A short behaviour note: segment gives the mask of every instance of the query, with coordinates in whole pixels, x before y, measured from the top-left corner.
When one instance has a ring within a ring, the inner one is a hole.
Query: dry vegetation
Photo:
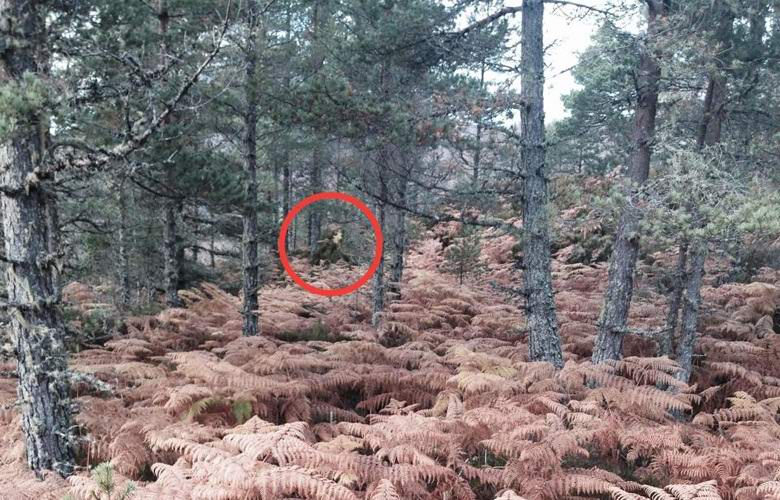
[[[780,428],[777,417],[780,400],[780,337],[772,331],[772,318],[780,304],[779,273],[764,272],[756,283],[705,288],[706,313],[692,386],[676,381],[674,362],[655,357],[653,340],[629,335],[624,360],[594,367],[589,360],[606,272],[605,266],[555,264],[554,276],[567,366],[557,373],[547,364],[528,362],[521,312],[506,295],[506,287],[517,281],[508,258],[512,238],[484,236],[482,256],[488,269],[480,284],[458,287],[454,278],[439,271],[442,245],[432,232],[411,254],[403,297],[390,305],[379,331],[369,327],[369,305],[363,297],[316,298],[287,283],[268,284],[261,293],[263,337],[242,338],[238,299],[210,285],[183,294],[188,307],[127,321],[127,334],[73,356],[72,366],[110,385],[111,394],[97,390],[89,378],[77,386],[81,465],[112,463],[116,493],[130,480],[139,485],[131,499],[321,499],[325,500],[598,498],[670,500],[780,498]],[[13,379],[2,379],[2,467],[3,499],[108,498],[86,470],[66,481],[52,475],[39,483],[24,466]],[[646,268],[632,310],[632,326],[652,330],[664,317],[664,298],[652,292],[653,274],[664,265],[662,257]],[[89,290],[72,285],[70,298],[89,311],[99,306]],[[337,286],[347,273],[333,267],[318,276],[322,285]]]

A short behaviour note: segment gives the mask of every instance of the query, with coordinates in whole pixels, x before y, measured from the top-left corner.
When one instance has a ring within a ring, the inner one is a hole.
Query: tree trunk
[[[166,199],[164,202],[164,212],[163,216],[164,226],[164,240],[163,249],[165,284],[165,299],[167,307],[180,307],[182,303],[178,295],[179,275],[179,261],[177,247],[177,201],[174,199]],[[168,165],[167,176],[172,183],[172,167]]]
[[[327,49],[322,40],[322,27],[328,20],[330,13],[329,0],[314,0],[310,27],[311,43],[311,53],[309,61],[310,70],[313,76],[319,72],[324,62]],[[315,131],[314,144],[311,157],[310,176],[310,193],[314,194],[323,191],[323,171],[326,155],[325,145],[323,140]],[[314,204],[309,207],[310,213],[308,223],[308,235],[310,258],[314,257],[322,231],[322,205]]]
[[[127,310],[130,299],[130,278],[128,248],[128,237],[127,233],[128,229],[127,212],[127,194],[124,179],[122,179],[118,187],[119,192],[118,197],[119,219],[117,245],[118,243],[119,287],[119,309],[123,312]]]
[[[378,267],[375,273],[373,281],[373,296],[372,323],[375,327],[379,325],[384,307],[385,297],[384,266],[385,260],[383,247]],[[384,230],[385,226],[385,220],[387,189],[385,182],[380,173],[380,200],[377,201],[377,216],[380,227]]]
[[[482,113],[484,110],[480,109],[480,113],[477,118],[475,138],[475,144],[473,156],[472,175],[473,190],[477,190],[480,178],[480,172],[482,149],[482,142],[483,122]],[[479,88],[480,94],[480,99],[482,99],[482,93],[484,92],[485,72],[486,69],[484,61],[480,69],[480,84]],[[478,198],[477,193],[474,194],[475,200]],[[481,101],[480,106],[483,104]]]
[[[544,88],[543,0],[524,0],[522,17],[521,96],[524,104],[521,114],[521,166],[524,177],[523,196],[523,272],[526,315],[529,334],[529,355],[531,360],[550,362],[558,368],[563,367],[563,361],[552,287],[550,244],[547,207],[548,201],[547,182],[545,164]]]
[[[598,332],[591,361],[598,363],[608,360],[620,359],[622,355],[623,338],[627,328],[628,315],[633,292],[635,267],[639,252],[640,234],[640,214],[630,198],[648,178],[657,110],[659,88],[660,68],[652,51],[652,45],[658,37],[659,17],[665,14],[664,3],[658,0],[647,0],[647,42],[641,52],[637,80],[637,102],[634,117],[633,141],[634,145],[630,163],[631,191],[620,218],[609,266],[608,282],[598,326]]]
[[[66,350],[63,340],[64,330],[58,308],[58,300],[53,274],[56,257],[51,254],[51,235],[46,219],[57,208],[47,205],[49,199],[40,184],[28,182],[43,155],[42,147],[48,123],[43,115],[31,114],[21,121],[0,147],[0,206],[2,213],[6,261],[6,283],[11,316],[11,326],[17,358],[19,408],[28,464],[34,471],[53,470],[65,476],[72,472],[74,459],[71,437],[71,405]],[[24,74],[46,74],[36,58],[46,42],[42,35],[44,13],[37,10],[38,3],[25,0],[0,0],[0,18],[14,20],[15,32],[9,36],[19,37],[6,47],[0,60],[0,83],[21,82]]]
[[[405,261],[405,255],[407,240],[405,211],[399,208],[395,210],[396,225],[393,235],[393,259],[391,263],[391,276],[389,289],[396,301],[401,295],[401,285],[403,276]],[[408,178],[399,179],[398,191],[397,193],[398,197],[397,201],[400,206],[405,206],[406,202],[406,194],[408,183]]]
[[[245,58],[246,73],[245,88],[246,100],[244,151],[245,185],[245,197],[243,219],[243,332],[244,336],[254,336],[258,334],[258,301],[257,294],[259,281],[257,200],[258,195],[257,178],[257,155],[256,151],[257,111],[258,104],[257,93],[255,88],[257,55],[256,39],[257,37],[255,24],[258,19],[252,10],[253,5],[250,3],[248,20],[249,28]]]
[[[289,155],[286,155],[285,160],[283,163],[282,169],[282,219],[286,218],[291,208],[291,174],[289,162]],[[285,239],[285,250],[289,252],[290,248],[291,231],[288,228],[288,238]]]
[[[164,260],[165,290],[165,299],[167,307],[180,307],[182,303],[178,295],[178,291],[180,276],[179,256],[177,245],[177,223],[176,218],[178,201],[173,198],[164,199],[164,212],[163,217],[164,229],[163,256]],[[158,9],[157,13],[159,25],[160,41],[160,56],[161,64],[165,65],[165,59],[167,55],[167,36],[169,20],[169,16],[167,0],[158,0]],[[175,185],[175,176],[172,162],[165,162],[165,179],[168,187]],[[167,119],[166,123],[171,122]]]
[[[54,295],[59,297],[61,292],[60,275],[61,257],[62,251],[60,247],[60,234],[59,213],[57,205],[57,197],[52,193],[47,193],[46,208],[46,217],[48,236],[47,250],[49,255],[52,260],[51,272]],[[41,150],[45,149],[42,146]]]
[[[322,145],[317,138],[317,144],[315,144],[311,157],[310,176],[310,194],[315,194],[323,190],[322,171],[322,166],[324,154]],[[312,259],[317,249],[317,244],[320,239],[322,228],[322,214],[321,207],[315,203],[309,206],[310,214],[308,221],[308,237],[310,256]]]
[[[679,246],[678,253],[678,260],[674,272],[672,288],[670,292],[670,296],[665,327],[658,342],[657,355],[672,357],[675,351],[675,339],[681,303],[686,280],[687,257],[688,245],[684,243]]]
[[[716,146],[721,142],[722,123],[725,117],[725,108],[727,93],[725,74],[725,68],[728,62],[734,18],[728,6],[724,4],[718,18],[717,29],[715,33],[715,41],[720,47],[720,53],[715,62],[717,68],[710,73],[697,140],[697,147],[706,155],[710,147]],[[681,340],[677,350],[676,357],[681,368],[677,375],[680,380],[687,382],[692,372],[693,351],[697,334],[701,296],[701,288],[707,252],[707,242],[698,242],[689,249],[690,268],[688,272],[680,336]],[[697,208],[695,206],[690,209],[695,212]]]
[[[681,368],[676,375],[679,380],[687,382],[692,372],[692,362],[701,302],[701,288],[707,251],[706,243],[696,243],[691,245],[689,252],[690,265],[686,287],[684,308],[682,313],[680,342],[677,348],[676,358]]]
[[[215,235],[216,231],[212,229],[210,236],[210,268],[215,270],[216,264],[215,256],[216,246]]]

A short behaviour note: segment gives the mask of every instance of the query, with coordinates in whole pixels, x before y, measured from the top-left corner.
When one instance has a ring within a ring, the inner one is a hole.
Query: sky
[[[578,87],[574,80],[570,70],[579,61],[579,54],[590,45],[591,38],[604,18],[601,14],[572,6],[546,4],[545,8],[544,33],[546,50],[545,55],[546,70],[545,107],[546,123],[550,123],[564,118],[567,114],[562,101],[562,97]],[[615,12],[629,10],[637,3],[631,0],[576,0],[579,4],[600,9],[610,9]],[[630,24],[636,21],[629,14],[620,24],[627,29],[631,30]],[[513,0],[505,4],[508,6],[521,5],[521,0]],[[519,15],[514,17],[513,23],[519,26],[520,20]]]
[[[571,16],[575,12],[570,8],[549,7],[545,8],[545,43],[548,47],[546,54],[546,66],[545,108],[546,120],[549,124],[566,116],[561,97],[577,88],[570,70],[578,61],[579,53],[589,45],[591,36],[595,31],[602,17],[597,14],[591,14],[584,16]],[[595,1],[586,3],[596,5],[604,2]]]

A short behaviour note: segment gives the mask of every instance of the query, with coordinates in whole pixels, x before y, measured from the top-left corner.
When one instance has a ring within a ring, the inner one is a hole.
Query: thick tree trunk
[[[249,31],[245,57],[246,75],[245,86],[246,100],[244,149],[245,187],[245,197],[243,219],[243,330],[244,336],[254,336],[258,334],[258,299],[257,294],[259,282],[257,201],[258,194],[257,179],[257,156],[256,149],[257,113],[258,101],[255,86],[256,80],[255,76],[257,59],[256,50],[256,26],[257,18],[250,8],[249,22]]]
[[[545,163],[544,87],[543,0],[524,0],[522,17],[521,96],[524,104],[521,115],[521,138],[522,142],[521,161],[524,178],[523,197],[523,274],[526,315],[529,334],[529,355],[531,360],[549,362],[559,368],[563,366],[563,361],[552,287],[550,244],[548,221],[548,190]]]
[[[52,253],[51,234],[47,220],[56,208],[47,204],[48,198],[41,185],[28,182],[42,155],[42,145],[48,125],[41,116],[31,115],[20,121],[16,129],[0,146],[0,206],[2,213],[6,261],[6,282],[11,318],[11,326],[17,357],[19,410],[29,466],[35,471],[52,470],[66,476],[72,472],[74,459],[71,438],[71,405],[66,350],[63,340],[64,330],[58,308],[58,298],[53,274],[56,257]],[[0,61],[0,83],[20,82],[25,73],[46,74],[36,58],[46,40],[42,37],[44,13],[37,10],[37,2],[25,0],[0,0],[0,18],[14,20],[16,41],[7,45]]]
[[[52,260],[51,272],[54,295],[60,297],[60,282],[61,250],[59,214],[57,203],[57,197],[52,193],[48,193],[46,203],[46,217],[48,236],[47,250]]]
[[[632,203],[631,196],[648,179],[658,102],[660,70],[651,46],[658,37],[659,16],[664,15],[664,4],[658,0],[647,0],[648,9],[647,20],[647,42],[641,53],[637,81],[637,102],[634,117],[633,141],[634,145],[630,163],[631,191],[620,218],[609,266],[609,277],[598,327],[598,333],[593,352],[592,361],[597,363],[622,357],[623,338],[626,330],[634,283],[634,273],[639,252],[640,232],[640,213]]]
[[[679,246],[677,263],[675,267],[666,320],[664,330],[659,339],[658,344],[657,355],[672,357],[675,351],[675,342],[674,342],[679,316],[680,309],[682,302],[683,291],[686,281],[686,274],[688,251],[688,245],[684,243]]]

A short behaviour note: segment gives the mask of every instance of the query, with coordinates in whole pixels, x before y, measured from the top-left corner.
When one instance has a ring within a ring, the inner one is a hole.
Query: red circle
[[[321,192],[309,196],[297,203],[287,214],[282,223],[278,239],[278,250],[281,262],[285,270],[296,283],[310,293],[325,296],[340,296],[352,293],[360,288],[371,278],[378,268],[382,256],[383,246],[383,236],[380,224],[369,208],[359,199],[350,195],[339,192]],[[370,223],[375,234],[375,250],[374,257],[366,273],[354,283],[346,287],[334,289],[323,289],[311,285],[301,278],[293,269],[289,261],[286,249],[287,232],[292,221],[304,208],[313,203],[324,200],[339,200],[351,204],[360,210]]]

